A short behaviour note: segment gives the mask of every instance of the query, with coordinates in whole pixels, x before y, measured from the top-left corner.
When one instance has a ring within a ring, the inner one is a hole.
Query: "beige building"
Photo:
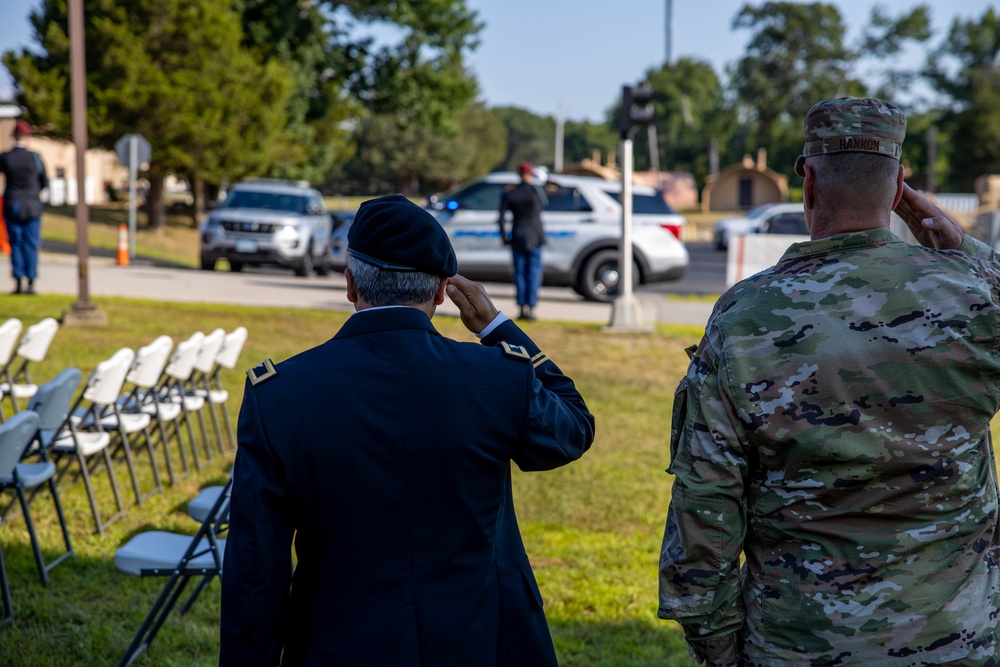
[[[756,161],[749,155],[745,155],[742,162],[728,167],[716,174],[708,177],[702,193],[702,212],[746,210],[765,204],[784,202],[788,200],[788,178],[766,167],[766,149],[760,148]]]
[[[76,147],[71,142],[34,135],[26,141],[28,148],[41,156],[50,183],[47,195],[43,191],[43,200],[54,206],[73,205],[78,201],[77,190]],[[86,175],[84,200],[89,204],[103,204],[108,202],[108,185],[121,189],[127,188],[128,172],[113,152],[102,149],[89,149],[86,154],[85,165]],[[10,150],[14,144],[12,133],[21,109],[11,105],[0,105],[0,153]]]

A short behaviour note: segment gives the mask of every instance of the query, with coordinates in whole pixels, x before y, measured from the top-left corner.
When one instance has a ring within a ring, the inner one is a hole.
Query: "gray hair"
[[[824,206],[849,210],[890,210],[895,193],[899,162],[889,157],[864,152],[840,152],[809,157],[809,165],[816,171],[817,185],[823,194]]]
[[[371,306],[408,305],[421,304],[432,300],[443,278],[422,272],[410,272],[385,270],[349,255],[347,259],[347,267],[351,273],[358,296]]]

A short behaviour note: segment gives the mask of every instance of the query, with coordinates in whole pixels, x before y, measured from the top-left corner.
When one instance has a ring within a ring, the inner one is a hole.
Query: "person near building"
[[[710,666],[813,667],[820,665],[999,665],[1000,656],[1000,534],[996,470],[989,426],[1000,405],[1000,260],[990,247],[963,234],[958,224],[905,184],[900,158],[907,120],[896,106],[877,99],[840,98],[817,103],[805,116],[805,146],[794,168],[804,179],[805,212],[811,240],[792,245],[776,265],[735,285],[720,298],[675,397],[670,438],[673,489],[661,548],[658,616],[680,622],[693,655]],[[888,230],[894,208],[922,245],[907,244]]]
[[[40,193],[48,184],[45,168],[39,155],[27,149],[25,140],[33,134],[30,126],[25,120],[17,120],[13,132],[15,145],[13,149],[0,155],[0,171],[5,179],[3,202],[3,215],[11,251],[11,266],[15,284],[14,293],[34,294],[37,275],[42,208]]]

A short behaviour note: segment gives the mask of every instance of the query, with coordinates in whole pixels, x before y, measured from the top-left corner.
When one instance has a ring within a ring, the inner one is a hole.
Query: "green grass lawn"
[[[682,349],[700,336],[698,327],[661,327],[656,334],[623,337],[602,334],[598,325],[543,322],[526,325],[536,342],[576,381],[597,419],[597,439],[592,450],[576,463],[551,473],[515,474],[515,500],[527,548],[537,576],[562,666],[590,667],[628,665],[691,666],[678,626],[655,620],[657,564],[661,532],[669,495],[667,432],[672,393],[687,363]],[[193,533],[198,526],[185,515],[186,504],[203,485],[222,482],[232,460],[218,457],[201,471],[136,507],[123,463],[116,470],[128,513],[100,538],[94,530],[82,483],[73,484],[62,493],[77,555],[52,571],[50,585],[44,589],[38,580],[23,520],[14,517],[0,526],[0,544],[6,560],[15,608],[15,623],[0,628],[0,664],[6,666],[102,666],[116,663],[162,587],[164,579],[136,577],[119,572],[113,564],[114,551],[138,531],[157,529]],[[223,378],[233,394],[229,410],[235,418],[242,392],[243,370],[268,356],[277,361],[329,339],[347,317],[347,313],[100,299],[111,321],[107,328],[60,328],[46,360],[32,367],[33,379],[44,382],[69,365],[79,366],[86,378],[96,364],[124,345],[136,349],[164,333],[180,341],[196,331],[247,326],[249,337],[238,368]],[[220,585],[215,581],[185,618],[173,613],[141,665],[216,665]],[[72,303],[71,297],[40,296],[32,299],[1,295],[0,311],[29,325],[48,315],[58,318]],[[59,530],[47,494],[41,493],[31,509],[49,558],[59,551]],[[434,320],[441,332],[457,339],[474,340],[457,319],[440,317]],[[105,476],[98,475],[102,509],[113,505]],[[138,466],[149,484],[148,459]]]

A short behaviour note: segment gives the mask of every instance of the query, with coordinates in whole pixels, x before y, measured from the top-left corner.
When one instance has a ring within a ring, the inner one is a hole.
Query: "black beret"
[[[348,232],[348,254],[362,261],[392,271],[417,271],[441,277],[451,277],[457,273],[457,260],[447,233],[430,213],[400,195],[390,195],[366,201],[362,203]]]

